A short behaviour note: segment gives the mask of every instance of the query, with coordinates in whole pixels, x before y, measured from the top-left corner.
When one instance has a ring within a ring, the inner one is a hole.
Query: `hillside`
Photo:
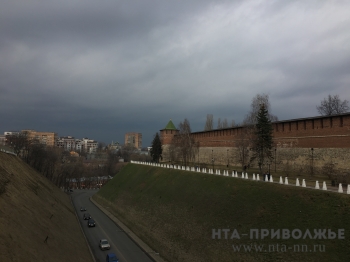
[[[55,186],[45,178],[15,156],[0,152],[0,261],[92,261],[89,251],[81,231],[68,195]]]
[[[165,169],[157,167],[128,164],[107,184],[93,197],[99,203],[106,206],[133,231],[164,258],[169,261],[332,261],[346,261],[350,259],[350,239],[348,235],[350,228],[350,195],[308,189],[263,182],[249,181],[237,178],[218,176],[178,170]],[[303,235],[300,239],[273,239],[269,236],[263,239],[250,239],[249,235],[250,229],[289,230],[300,229]],[[339,229],[344,229],[346,239],[311,239],[303,236],[308,229],[314,238],[314,229],[330,229],[335,232]],[[231,229],[227,240],[223,230],[220,239],[212,239],[212,229]],[[229,239],[234,229],[241,235],[241,239]],[[244,249],[243,244],[254,247],[250,252]],[[261,246],[263,251],[254,250],[255,246]],[[236,251],[240,245],[242,250]]]

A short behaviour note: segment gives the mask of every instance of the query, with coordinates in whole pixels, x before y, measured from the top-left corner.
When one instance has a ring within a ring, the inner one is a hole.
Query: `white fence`
[[[0,149],[0,152],[5,152],[3,153],[11,154],[16,156],[16,154],[14,152],[5,150],[6,149]]]
[[[248,173],[243,172],[239,175],[237,171],[232,171],[231,175],[226,169],[222,173],[220,169],[215,169],[215,171],[212,169],[208,169],[204,168],[200,169],[199,167],[191,167],[187,166],[163,164],[147,162],[131,161],[131,163],[136,164],[147,165],[165,168],[183,170],[193,172],[198,172],[206,174],[211,174],[220,175],[224,176],[251,180],[258,181],[263,181],[272,183],[276,183],[271,175],[268,176],[266,175],[260,178],[259,174],[253,173],[250,179]],[[278,184],[294,186],[314,189],[342,193],[344,193],[343,187],[341,183],[339,185],[337,191],[327,189],[326,181],[323,181],[321,189],[318,181],[315,182],[315,186],[307,186],[305,179],[302,179],[301,184],[300,183],[299,178],[296,178],[295,184],[289,184],[287,176],[283,179],[281,175]],[[350,194],[350,185],[347,186],[346,194]]]

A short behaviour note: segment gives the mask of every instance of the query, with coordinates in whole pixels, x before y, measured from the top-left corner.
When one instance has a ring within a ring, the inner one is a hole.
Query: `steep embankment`
[[[129,164],[95,195],[94,199],[104,205],[108,205],[110,210],[140,237],[162,256],[169,261],[331,261],[346,261],[350,259],[350,196],[332,193],[263,182],[248,181],[236,178],[201,174],[192,172]],[[330,229],[337,232],[338,229],[345,229],[345,239],[312,239],[307,235],[298,239],[299,231],[295,231],[295,238],[285,239],[273,239],[269,236],[263,239],[250,239],[249,235],[250,229],[289,230],[300,229],[303,234],[309,229],[313,238],[315,229]],[[220,239],[212,239],[212,229],[231,229],[227,240],[223,230]],[[242,239],[230,239],[233,229],[237,230]],[[241,247],[240,251],[235,251],[232,245],[237,249]],[[247,250],[251,245],[252,251]]]
[[[72,206],[69,197],[45,178],[39,174],[15,156],[0,153],[0,261],[92,261],[89,251],[82,234]]]

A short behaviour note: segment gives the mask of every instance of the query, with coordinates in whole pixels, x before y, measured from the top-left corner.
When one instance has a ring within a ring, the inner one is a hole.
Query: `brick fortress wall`
[[[350,113],[332,116],[324,116],[273,122],[273,135],[275,148],[273,150],[273,155],[276,156],[270,165],[271,169],[282,169],[288,166],[294,167],[312,165],[315,167],[321,167],[327,162],[333,162],[338,168],[349,169],[350,149]],[[199,132],[195,132],[191,134],[195,140],[199,142],[199,151],[195,158],[195,162],[211,165],[214,158],[214,164],[233,165],[240,165],[238,154],[237,143],[241,134],[245,131],[244,126],[224,129]],[[169,161],[169,146],[172,138],[177,132],[173,130],[161,130],[164,161]]]

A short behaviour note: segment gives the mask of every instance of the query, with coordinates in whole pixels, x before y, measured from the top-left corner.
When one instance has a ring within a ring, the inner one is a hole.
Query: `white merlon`
[[[343,193],[343,190],[342,183],[339,183],[338,193]]]
[[[319,182],[317,181],[316,180],[315,189],[319,189]]]
[[[327,190],[326,182],[324,180],[323,183],[322,190]]]

